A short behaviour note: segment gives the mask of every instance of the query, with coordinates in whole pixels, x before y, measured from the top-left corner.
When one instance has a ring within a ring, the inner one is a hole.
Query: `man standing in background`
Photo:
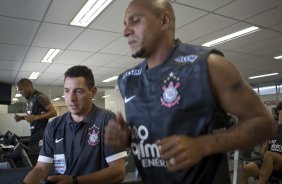
[[[26,115],[22,115],[22,116],[15,114],[14,119],[18,122],[22,120],[26,120],[30,124],[31,136],[28,145],[31,149],[35,149],[39,147],[40,141],[43,140],[44,131],[47,125],[49,118],[56,117],[57,113],[54,107],[49,99],[45,94],[38,91],[34,89],[32,82],[28,79],[24,78],[17,83],[17,90],[22,94],[26,101]]]

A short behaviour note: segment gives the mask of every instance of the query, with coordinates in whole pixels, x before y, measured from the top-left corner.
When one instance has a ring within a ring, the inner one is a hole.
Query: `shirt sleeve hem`
[[[107,164],[108,163],[110,163],[111,162],[119,159],[127,156],[127,152],[125,151],[121,152],[120,152],[116,154],[112,155],[108,157],[106,157]]]
[[[38,161],[46,163],[53,163],[53,158],[48,157],[40,155],[39,154]]]

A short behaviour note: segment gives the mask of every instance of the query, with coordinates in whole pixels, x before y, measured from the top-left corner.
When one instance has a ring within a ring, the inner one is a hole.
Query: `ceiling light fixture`
[[[29,77],[28,79],[37,79],[39,77],[40,73],[41,72],[32,72],[32,73]]]
[[[269,73],[271,74],[267,74],[255,76],[249,77],[249,79],[253,79],[258,78],[271,76],[280,74],[278,73]]]
[[[112,95],[106,95],[102,96],[102,98],[107,98],[111,96]]]
[[[14,95],[16,96],[15,97],[17,98],[22,96],[22,95],[18,93]]]
[[[41,62],[48,63],[52,63],[54,60],[58,55],[61,51],[61,49],[50,49],[44,57]]]
[[[238,31],[228,35],[222,37],[211,41],[203,44],[202,46],[210,47],[213,46],[229,41],[234,39],[237,38],[253,33],[258,31],[261,30],[260,28],[255,26],[251,26],[251,27]]]
[[[102,81],[102,82],[106,82],[104,83],[109,82],[119,79],[118,78],[118,76],[115,76],[111,77]]]
[[[282,59],[282,55],[274,57],[274,59]]]
[[[60,100],[59,96],[58,98],[55,98],[51,101],[56,101]]]
[[[83,7],[79,12],[74,18],[71,22],[70,25],[85,27],[87,27],[90,22],[91,22],[114,0],[88,0]]]

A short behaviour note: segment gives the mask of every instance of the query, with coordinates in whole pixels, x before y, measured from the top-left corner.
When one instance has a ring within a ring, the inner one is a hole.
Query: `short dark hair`
[[[64,74],[65,78],[64,79],[65,81],[66,77],[83,77],[85,79],[87,87],[90,89],[95,86],[94,76],[92,72],[92,70],[85,66],[79,65],[75,65],[77,66],[74,66],[68,69]]]
[[[277,104],[276,109],[278,111],[282,109],[282,101],[281,101]]]
[[[28,79],[27,78],[24,78],[20,79],[17,83],[17,85],[28,85],[33,87],[33,86],[32,82]]]

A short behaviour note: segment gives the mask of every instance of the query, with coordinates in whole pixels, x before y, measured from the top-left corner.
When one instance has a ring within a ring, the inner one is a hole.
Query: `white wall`
[[[0,105],[0,114],[4,113],[4,114],[8,112],[8,106],[6,105]]]
[[[14,119],[14,114],[5,114],[1,113],[0,116],[0,131],[3,135],[4,134],[9,130],[13,133],[17,134],[19,136],[29,136],[30,134],[29,123],[24,120],[20,121],[21,122],[16,122]]]
[[[105,98],[105,108],[110,110],[114,112],[114,113],[121,112],[123,115],[123,117],[125,113],[124,110],[124,103],[122,98],[120,94],[118,89],[110,89],[105,91],[105,96],[110,96]]]

